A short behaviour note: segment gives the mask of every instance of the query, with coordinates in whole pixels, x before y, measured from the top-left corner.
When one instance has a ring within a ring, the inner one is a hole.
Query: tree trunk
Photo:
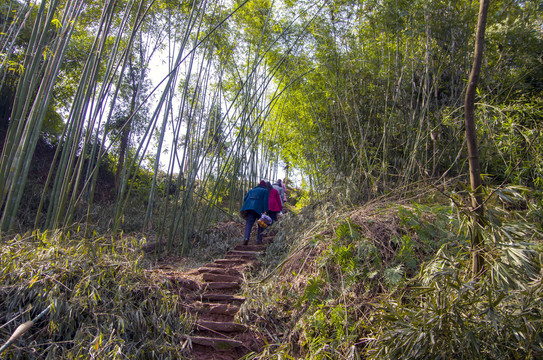
[[[117,195],[119,195],[119,191],[120,187],[122,171],[124,166],[125,159],[128,146],[128,142],[130,134],[131,126],[129,123],[126,123],[122,131],[121,141],[120,146],[118,162],[117,167],[115,181],[115,190]]]
[[[128,75],[130,83],[131,93],[130,106],[128,114],[128,118],[123,125],[122,129],[118,163],[115,180],[115,190],[117,195],[119,195],[119,191],[121,187],[121,178],[125,160],[127,150],[128,150],[129,141],[133,118],[137,103],[138,94],[140,89],[140,85],[139,83],[143,77],[141,74],[139,78],[135,77],[134,61],[131,55],[128,63],[129,69],[129,73]],[[140,59],[143,59],[143,54],[140,54]]]
[[[475,94],[480,75],[483,53],[484,39],[489,0],[480,0],[480,4],[476,37],[474,60],[466,92],[465,103],[465,129],[469,160],[470,182],[472,190],[472,212],[474,219],[471,231],[472,253],[472,271],[475,276],[481,273],[484,267],[484,262],[482,254],[484,243],[479,229],[483,222],[484,211],[482,197],[482,184],[475,123]]]

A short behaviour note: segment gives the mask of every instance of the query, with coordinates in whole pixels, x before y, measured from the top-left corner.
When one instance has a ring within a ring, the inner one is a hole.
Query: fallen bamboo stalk
[[[14,342],[18,339],[25,333],[40,319],[47,314],[51,307],[51,305],[48,306],[48,307],[39,314],[32,320],[26,322],[18,326],[5,344],[0,348],[0,356],[5,349],[6,349]]]

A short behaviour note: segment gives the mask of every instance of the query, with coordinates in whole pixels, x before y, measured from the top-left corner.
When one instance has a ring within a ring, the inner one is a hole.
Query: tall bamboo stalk
[[[14,226],[17,212],[23,193],[31,161],[37,142],[56,78],[76,21],[84,4],[84,1],[69,1],[65,4],[62,21],[63,27],[58,36],[52,44],[54,51],[48,61],[42,62],[41,55],[46,49],[48,34],[52,27],[52,23],[59,1],[52,1],[49,6],[45,17],[45,2],[42,3],[38,14],[42,16],[34,28],[27,52],[24,77],[19,83],[10,123],[2,157],[3,161],[0,170],[2,198],[0,200],[0,205],[5,204],[1,220],[1,231],[8,231]],[[45,73],[38,85],[39,77],[34,76],[41,68]],[[37,91],[35,97],[30,95],[31,88]],[[22,139],[15,143],[16,139]]]
[[[112,232],[122,230],[122,219],[140,169],[144,166],[152,147],[156,148],[145,216],[145,224],[153,224],[159,239],[167,238],[168,246],[180,245],[183,252],[189,248],[191,238],[202,232],[215,213],[235,212],[239,208],[244,192],[261,178],[275,176],[272,170],[279,157],[266,147],[276,135],[267,134],[262,138],[263,128],[286,87],[279,88],[276,75],[284,62],[268,63],[267,56],[283,33],[270,40],[265,35],[272,21],[273,12],[268,12],[261,34],[247,43],[248,52],[241,62],[234,57],[229,64],[217,62],[214,35],[222,26],[226,26],[236,13],[247,4],[248,0],[225,12],[225,4],[207,1],[193,2],[193,7],[179,17],[181,26],[168,20],[156,25],[178,36],[171,40],[171,58],[168,73],[143,102],[133,105],[129,120],[137,114],[154,93],[158,98],[137,144],[130,149],[130,155],[119,169],[121,176],[112,221]],[[130,54],[134,49],[135,39],[143,38],[144,23],[161,9],[156,1],[104,1],[96,32],[66,119],[66,125],[49,172],[34,225],[55,228],[69,225],[75,220],[81,204],[87,205],[86,221],[91,222],[99,169],[115,142],[110,136],[112,119]],[[21,198],[30,163],[55,79],[61,68],[63,56],[84,5],[83,1],[70,0],[63,8],[62,28],[53,42],[45,35],[51,33],[51,24],[61,2],[42,2],[28,48],[24,75],[20,82],[0,168],[1,204],[5,206],[1,225],[3,232],[14,226],[18,202]],[[157,192],[162,153],[167,141],[171,148],[166,177],[170,183],[176,182],[175,194],[171,197],[166,188],[162,194]],[[55,45],[53,56],[43,63],[38,55],[50,44]],[[224,191],[228,191],[230,197],[229,210],[223,209],[219,203]],[[228,81],[223,78],[226,69],[233,71]],[[238,83],[233,93],[227,81]],[[41,83],[36,80],[36,73],[44,73]],[[160,211],[154,212],[155,203],[160,203]],[[150,38],[158,46],[160,37]],[[173,129],[173,136],[168,136],[168,127]],[[28,96],[35,92],[37,97]]]

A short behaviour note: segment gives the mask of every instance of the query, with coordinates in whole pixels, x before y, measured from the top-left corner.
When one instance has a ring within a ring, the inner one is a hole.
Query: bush
[[[366,353],[369,359],[522,359],[539,358],[543,356],[543,296],[540,233],[537,225],[526,221],[534,210],[530,208],[525,215],[518,211],[512,212],[491,197],[487,207],[486,227],[479,228],[485,240],[485,273],[474,280],[470,271],[470,254],[464,241],[451,242],[443,245],[431,262],[423,266],[417,277],[413,278],[400,296],[396,292],[388,296],[375,311],[370,322]],[[512,188],[494,191],[502,202],[511,199],[517,202],[520,196]],[[468,232],[468,226],[459,228]]]

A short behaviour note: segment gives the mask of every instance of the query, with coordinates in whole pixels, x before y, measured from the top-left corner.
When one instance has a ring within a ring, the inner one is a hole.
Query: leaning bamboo
[[[44,316],[48,313],[52,306],[50,305],[45,309],[33,319],[26,322],[18,326],[12,334],[6,343],[0,347],[0,355],[12,344],[18,339],[26,333],[32,326]]]
[[[232,62],[240,86],[233,99],[226,99],[226,86],[215,75],[215,67],[213,34],[241,8],[247,1],[224,13],[204,36],[200,35],[209,12],[221,13],[220,5],[205,1],[194,4],[182,33],[181,45],[176,48],[177,56],[163,85],[163,92],[143,133],[139,145],[133,149],[130,159],[119,169],[122,177],[114,215],[114,231],[120,228],[125,206],[130,196],[135,177],[148,153],[155,129],[160,128],[152,182],[148,195],[149,203],[146,215],[147,222],[157,221],[171,245],[178,238],[187,247],[189,238],[203,229],[202,224],[210,221],[223,187],[221,182],[228,182],[230,195],[239,197],[231,205],[231,210],[251,182],[270,175],[269,167],[277,157],[264,147],[269,142],[257,139],[262,135],[263,119],[269,116],[276,102],[268,99],[273,92],[273,75],[280,64],[268,65],[265,60],[267,53],[280,36],[266,44],[263,33],[250,45],[249,56],[243,65]],[[124,9],[115,8],[116,0],[105,2],[99,28],[86,63],[71,107],[62,139],[49,174],[34,225],[39,227],[45,214],[45,227],[54,228],[67,225],[73,220],[79,203],[88,198],[87,222],[90,217],[100,162],[113,142],[107,145],[108,127],[134,37],[141,37],[142,25],[150,6],[146,7],[143,2],[127,2]],[[178,185],[174,199],[169,199],[166,193],[160,199],[155,192],[168,121],[174,121],[174,96],[176,83],[181,77],[181,65],[186,66],[185,82],[178,119],[172,125],[175,130],[173,147],[179,145],[184,131],[183,155],[172,150],[167,178],[176,177]],[[58,51],[54,64],[47,68],[48,73],[42,88],[31,76],[23,79],[20,94],[26,94],[33,88],[39,89],[40,103],[31,109],[30,103],[18,103],[14,110],[18,115],[30,111],[36,121],[43,117],[48,99],[44,92],[50,93],[61,62],[62,51]],[[1,164],[1,181],[8,185],[14,179],[25,180],[31,154],[5,150],[11,161]],[[22,146],[31,146],[39,134],[14,121],[6,144],[14,144],[14,139],[24,134]],[[36,24],[36,29],[45,29],[54,11],[43,6]],[[206,118],[215,105],[228,102],[227,112],[212,121]],[[65,19],[75,18],[82,1],[70,1]],[[58,50],[64,50],[74,25],[63,29],[64,39],[58,41]],[[46,39],[34,31],[31,49],[38,49]],[[152,212],[155,197],[160,201],[163,210],[156,218]],[[211,135],[219,131],[225,132],[224,142],[216,145]],[[10,175],[8,163],[23,164],[16,174]],[[21,200],[22,191],[5,199],[10,204]],[[113,34],[112,30],[116,30],[114,46],[109,48],[105,41]],[[122,19],[117,29],[113,25],[113,20],[122,11]],[[265,20],[263,31],[267,29],[271,20],[271,12]],[[190,79],[194,79],[195,93],[190,93]],[[85,154],[91,152],[91,159],[86,163]],[[135,106],[131,116],[137,113],[140,105]],[[3,224],[9,227],[14,224],[6,220]],[[16,208],[6,207],[13,215]],[[192,37],[192,48],[186,49]],[[34,66],[40,65],[37,61],[28,63]],[[47,200],[49,204],[45,212],[43,207]],[[34,129],[41,127],[38,120]],[[127,19],[133,19],[129,28]],[[220,85],[214,88],[216,79]],[[180,175],[173,174],[178,168]]]
[[[7,179],[7,183],[2,183],[4,193],[9,187],[9,193],[6,198],[1,221],[1,231],[7,231],[14,226],[16,215],[23,193],[32,156],[38,140],[39,134],[52,93],[52,89],[59,71],[61,63],[75,23],[83,5],[83,1],[71,1],[66,4],[63,20],[65,24],[56,41],[54,54],[46,64],[44,76],[39,87],[35,78],[31,81],[37,89],[35,101],[31,98],[27,98],[24,106],[14,105],[14,111],[21,111],[13,116],[10,125],[10,129],[18,128],[11,132],[10,141],[6,140],[5,147],[11,149],[8,163],[11,168],[9,176],[2,176],[3,181]],[[36,32],[43,31],[37,42],[37,50],[43,49],[46,43],[45,34],[49,31],[58,2],[53,2],[50,6],[47,17],[44,21],[44,29],[34,28]],[[36,70],[41,59],[35,56],[32,60],[30,68]],[[22,141],[17,144],[19,146],[13,146],[13,136],[19,135]],[[28,118],[24,123],[16,120],[26,113],[28,108]],[[2,166],[1,174],[5,174],[6,167]],[[29,88],[20,90],[26,92]],[[29,47],[33,46],[32,42]]]

